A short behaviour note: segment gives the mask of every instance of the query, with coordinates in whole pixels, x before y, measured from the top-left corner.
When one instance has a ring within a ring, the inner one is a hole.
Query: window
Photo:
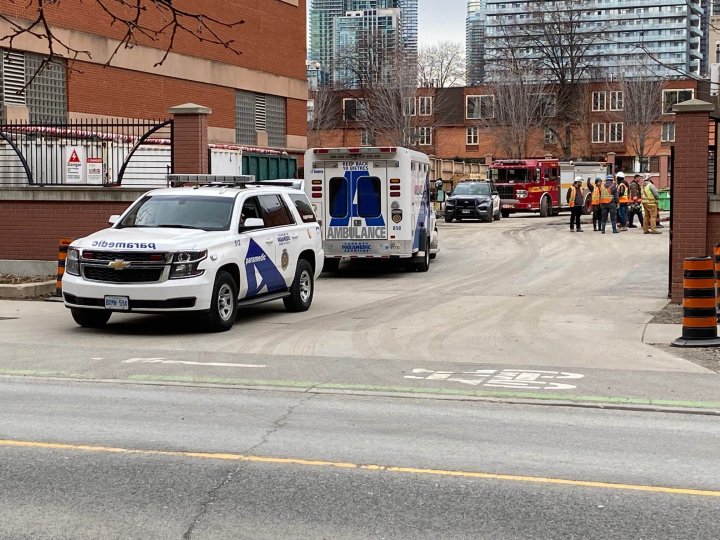
[[[432,127],[418,127],[418,145],[423,146],[427,146],[432,145]]]
[[[557,143],[556,136],[555,138],[555,133],[550,129],[545,129],[544,138],[544,144],[547,145],[553,145]]]
[[[329,186],[329,195],[330,205],[329,212],[331,217],[336,218],[342,218],[348,216],[348,191],[347,180],[343,177],[334,177],[330,179]]]
[[[418,99],[419,116],[428,116],[432,115],[432,96],[421,96]]]
[[[479,95],[477,96],[466,96],[466,119],[485,119],[494,118],[494,95]]]
[[[539,105],[539,109],[541,117],[554,117],[556,114],[556,96],[549,94],[537,94],[536,96],[538,100]]]
[[[357,184],[357,211],[359,217],[369,218],[381,216],[381,180],[377,177],[365,176],[358,179]]]
[[[28,81],[37,73],[32,83],[26,88],[26,103],[29,110],[31,122],[44,123],[63,123],[67,121],[66,76],[66,68],[64,62],[53,62],[48,64],[38,73],[46,57],[39,54],[25,53],[25,71]]]
[[[284,97],[237,90],[236,95],[236,143],[257,145],[257,131],[267,131],[269,146],[286,147],[286,102]]]
[[[619,111],[624,109],[624,96],[623,91],[610,91],[610,104],[609,109],[612,111]]]
[[[479,141],[479,128],[476,126],[469,126],[466,130],[466,145],[478,145]]]
[[[592,111],[606,111],[606,92],[601,91],[599,92],[592,92]]]
[[[374,137],[372,131],[363,128],[360,132],[361,146],[370,146],[374,145]]]
[[[592,143],[605,143],[606,139],[606,127],[604,123],[592,123]]]
[[[343,101],[343,117],[346,122],[359,120],[367,118],[367,107],[364,99],[344,98]]]
[[[300,195],[290,195],[290,198],[293,202],[300,216],[303,223],[312,223],[317,221],[315,215],[311,206],[308,201],[306,196]]]
[[[260,195],[258,198],[262,213],[262,217],[266,227],[276,227],[294,224],[294,218],[280,196],[276,195]]]
[[[661,139],[662,142],[673,142],[675,139],[675,122],[665,122],[662,124]]]
[[[692,99],[694,95],[694,91],[691,89],[684,89],[680,90],[663,90],[663,114],[674,114],[672,109],[675,104]]]
[[[619,143],[623,142],[623,122],[615,122],[609,124],[609,134],[608,141],[611,143]]]
[[[173,227],[193,229],[200,229],[208,231],[221,231],[229,229],[231,219],[234,206],[234,199],[229,197],[191,196],[180,195],[178,196],[146,196],[140,203],[135,205],[131,211],[119,224],[118,228],[133,227]]]
[[[416,101],[415,97],[410,97],[405,99],[404,110],[404,116],[416,116]]]

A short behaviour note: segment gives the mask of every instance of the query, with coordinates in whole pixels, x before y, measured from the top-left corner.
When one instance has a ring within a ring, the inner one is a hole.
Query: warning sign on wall
[[[87,171],[87,183],[92,184],[103,184],[103,159],[98,157],[88,157],[86,162],[87,166],[86,173]]]
[[[77,146],[69,146],[65,148],[66,164],[65,173],[66,171],[65,181],[68,183],[81,183],[85,181],[83,174],[84,148]]]

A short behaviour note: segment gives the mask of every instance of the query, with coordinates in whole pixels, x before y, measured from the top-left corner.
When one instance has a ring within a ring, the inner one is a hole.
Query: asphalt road
[[[720,418],[705,416],[339,395],[19,380],[0,381],[0,486],[1,538],[354,538],[716,538],[720,522],[720,471],[716,465]]]
[[[570,233],[562,218],[517,217],[493,223],[441,224],[441,253],[425,275],[377,265],[343,265],[339,274],[319,279],[313,308],[303,314],[286,314],[280,305],[268,304],[244,311],[232,331],[220,334],[200,334],[190,318],[116,314],[104,330],[79,329],[59,302],[0,302],[0,538],[433,538],[718,538],[720,491],[716,441],[720,440],[720,384],[717,373],[642,341],[652,314],[666,304],[667,236],[644,236],[638,230],[616,235]]]

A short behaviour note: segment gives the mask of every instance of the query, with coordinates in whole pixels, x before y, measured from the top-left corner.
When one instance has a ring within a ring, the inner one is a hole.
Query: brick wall
[[[700,257],[712,254],[712,237],[715,237],[719,220],[714,216],[711,220],[708,208],[707,179],[708,175],[709,113],[714,109],[711,104],[694,100],[676,106],[675,158],[673,177],[672,222],[672,253],[670,262],[671,280],[671,300],[676,303],[683,300],[683,260],[688,257]],[[712,223],[711,235],[708,226],[708,222]]]
[[[135,118],[167,118],[170,107],[186,103],[199,103],[212,109],[213,114],[209,118],[210,126],[235,129],[235,93],[234,89],[111,67],[105,67],[84,62],[73,62],[73,69],[68,71],[67,85],[68,93],[68,107],[70,111],[101,115]]]
[[[220,46],[199,42],[194,36],[182,31],[177,34],[174,45],[175,52],[298,79],[304,79],[306,75],[305,61],[306,57],[306,0],[299,0],[297,6],[277,0],[205,0],[201,2],[190,2],[186,0],[175,3],[179,8],[198,12],[225,22],[246,21],[241,25],[225,29],[216,27],[221,38],[234,41],[233,46],[242,52],[238,55]],[[96,3],[80,0],[64,0],[46,8],[46,15],[51,25],[118,39],[122,38],[127,29],[117,24],[111,25],[111,19]],[[35,18],[35,2],[12,2],[2,1],[0,5],[0,14],[31,19]],[[163,22],[158,11],[151,7],[142,15],[147,26],[159,27]],[[154,41],[138,33],[138,44],[161,49],[167,45],[167,40]],[[198,24],[185,21],[189,27],[193,28]]]
[[[129,201],[98,201],[90,202],[46,201],[26,201],[0,200],[0,259],[21,260],[56,260],[59,240],[63,238],[78,238],[99,230],[108,226],[108,219],[110,215],[122,213],[129,205]]]

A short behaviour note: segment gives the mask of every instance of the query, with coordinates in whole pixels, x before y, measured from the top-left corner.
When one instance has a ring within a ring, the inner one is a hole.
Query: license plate
[[[502,208],[512,208],[512,205],[508,204],[504,204],[503,203]]]
[[[462,210],[462,213],[470,213],[470,210]]]
[[[129,310],[129,298],[125,296],[105,296],[104,298],[105,308],[115,310]]]

